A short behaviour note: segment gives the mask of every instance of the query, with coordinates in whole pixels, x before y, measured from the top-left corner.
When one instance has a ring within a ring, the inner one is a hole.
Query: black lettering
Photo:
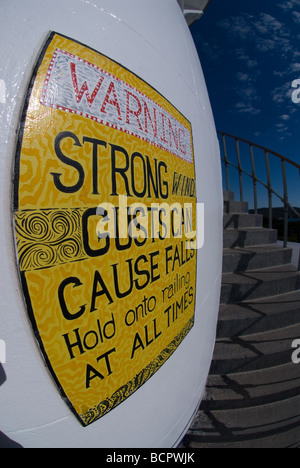
[[[98,271],[95,272],[93,287],[92,297],[91,308],[90,312],[93,312],[97,310],[96,305],[96,299],[101,296],[105,294],[109,302],[109,304],[113,304],[113,300],[102,278],[102,277]],[[100,291],[99,289],[98,291],[98,283],[101,287]]]
[[[133,348],[132,350],[131,359],[135,358],[134,357],[135,352],[140,348],[145,349],[145,347],[141,338],[139,334],[140,333],[136,333],[134,340]]]
[[[166,170],[163,172],[167,173],[168,172],[166,164],[162,161],[160,161],[159,164],[158,168],[159,170],[159,184],[160,194],[161,198],[166,199],[167,199],[169,195],[168,184],[166,181],[162,182],[162,176],[161,172],[163,167]],[[165,190],[164,192],[163,190],[163,186]]]
[[[135,265],[135,273],[140,276],[145,276],[146,280],[144,283],[145,284],[141,284],[140,285],[139,280],[135,280],[136,289],[139,290],[146,288],[150,281],[150,274],[148,270],[144,269],[139,269],[139,264],[142,260],[144,263],[148,263],[148,260],[146,256],[144,255],[142,255],[136,260]]]
[[[72,331],[75,333],[76,341],[72,343],[70,341],[69,337],[69,333],[68,333],[64,335],[63,336],[69,352],[71,360],[75,358],[73,351],[73,348],[78,348],[80,352],[80,355],[84,354],[85,352],[83,348],[82,342],[81,339],[79,332],[79,328]]]
[[[171,246],[170,246],[165,249],[166,255],[166,275],[170,274],[169,273],[169,264],[172,260],[172,254],[170,257],[169,252],[172,252],[173,247]]]
[[[101,381],[104,380],[105,377],[98,371],[92,366],[89,364],[87,364],[86,373],[86,389],[90,388],[91,385],[91,381],[95,379],[95,378],[99,378]]]
[[[116,352],[116,348],[113,348],[113,349],[105,353],[101,356],[97,358],[97,362],[99,362],[103,359],[105,359],[106,366],[107,368],[108,376],[112,374],[113,373],[111,367],[110,361],[109,359],[109,355],[115,352]]]
[[[154,271],[157,270],[158,270],[158,262],[154,263],[154,258],[158,256],[159,256],[160,252],[158,250],[157,252],[151,253],[150,252],[151,266],[151,283],[156,282],[159,278],[160,280],[160,274],[159,274],[155,276]]]
[[[127,151],[121,147],[116,145],[110,144],[111,148],[112,173],[112,196],[116,196],[119,194],[117,190],[117,179],[116,177],[118,173],[123,179],[125,184],[125,186],[127,196],[132,196],[130,192],[129,186],[128,179],[126,174],[129,169],[130,163],[129,157]],[[116,153],[122,153],[125,158],[125,167],[116,167]]]
[[[175,172],[174,174],[173,183],[173,191],[172,189],[173,194],[177,195],[178,193],[179,188],[181,180],[182,175]]]
[[[155,176],[154,178],[149,158],[146,154],[147,167],[147,171],[148,191],[148,198],[152,198],[151,188],[151,184],[153,189],[155,197],[159,199],[158,182],[158,163],[157,159],[154,158],[155,164]]]
[[[79,311],[75,313],[70,313],[66,305],[66,304],[64,296],[64,292],[67,286],[73,284],[73,288],[76,288],[82,285],[81,281],[77,278],[75,277],[71,277],[66,279],[60,284],[58,291],[58,294],[60,306],[64,317],[69,321],[78,319],[79,318],[83,315],[85,311],[86,305],[81,306]]]
[[[65,193],[75,193],[81,189],[84,183],[85,175],[84,170],[80,163],[69,158],[62,153],[61,146],[62,141],[67,138],[70,138],[74,140],[74,146],[78,147],[82,147],[78,138],[75,134],[66,131],[60,133],[55,140],[55,151],[56,155],[61,162],[75,169],[78,173],[78,181],[75,185],[71,186],[66,186],[62,184],[61,179],[62,173],[50,173],[53,177],[54,182],[55,186],[60,192]]]
[[[185,294],[181,296],[181,298],[180,302],[176,300],[176,316],[175,314],[176,320],[178,317],[178,311],[181,311],[182,314],[186,308],[186,305],[184,301],[185,297],[186,299],[186,292]]]
[[[93,258],[98,257],[104,255],[108,252],[110,245],[110,240],[109,236],[105,236],[105,244],[102,248],[98,249],[95,250],[90,247],[89,238],[89,234],[88,223],[89,217],[98,215],[97,214],[97,208],[91,208],[87,210],[86,210],[82,217],[83,242],[85,251],[88,256]]]
[[[177,263],[178,261],[178,268],[181,267],[181,261],[178,247],[176,244],[175,250],[175,254],[173,258],[173,266],[172,271],[174,271],[176,261]]]
[[[169,306],[164,312],[165,315],[167,315],[168,323],[168,328],[169,328],[171,324],[170,321],[170,312],[172,308],[172,306]]]
[[[119,299],[126,297],[131,294],[131,293],[133,289],[133,274],[132,259],[126,261],[127,264],[128,262],[129,268],[130,284],[127,291],[123,292],[120,291],[118,275],[118,264],[116,264],[112,265],[113,271],[115,288],[116,294]],[[121,275],[124,279],[124,274],[122,270],[122,275]]]
[[[113,314],[111,314],[112,318],[112,320],[107,322],[104,327],[103,330],[103,332],[105,339],[110,340],[115,336],[116,332],[116,326],[115,319]],[[111,328],[111,332],[109,335],[109,330],[108,332],[109,326]]]
[[[115,208],[116,212],[116,237],[115,241],[116,247],[117,250],[122,251],[126,250],[130,248],[132,244],[132,240],[131,236],[129,236],[125,239],[124,239],[126,243],[122,244],[121,245],[120,238],[120,232],[119,225],[120,221],[119,212],[119,208]],[[131,221],[131,217],[129,214],[127,215],[128,225],[129,225]]]
[[[163,234],[160,229],[159,234],[159,239],[161,240],[165,240],[168,234],[168,230],[167,226],[164,222],[163,219],[163,215],[166,216],[166,211],[164,208],[160,208],[159,213],[159,223],[160,225],[164,230]]]
[[[86,370],[86,389],[90,388],[91,384],[91,381],[95,379],[95,378],[99,378],[101,381],[105,379],[105,376],[88,363]],[[104,359],[105,361],[106,368],[107,372],[107,377],[111,375],[113,373],[109,357],[112,353],[116,352],[116,351],[115,347],[113,349],[105,353],[97,358],[97,363]]]
[[[146,168],[145,161],[143,157],[140,153],[136,152],[132,154],[131,159],[131,170],[132,188],[134,195],[137,197],[143,198],[145,196],[147,187],[146,178]],[[141,192],[138,192],[136,188],[135,175],[135,167],[134,162],[136,158],[138,158],[142,161],[143,169],[142,167],[142,171],[137,171],[143,175],[143,188]]]
[[[128,226],[129,230],[129,234],[131,238],[134,238],[135,243],[138,247],[142,247],[147,241],[148,237],[148,233],[146,228],[138,222],[138,218],[141,214],[143,218],[144,218],[148,216],[148,208],[146,211],[142,206],[140,206],[135,208],[132,214],[132,221],[129,221],[129,225]],[[132,228],[134,225],[140,232],[141,233],[134,236],[133,237]],[[130,207],[129,211],[132,212],[132,210]],[[142,238],[142,241],[137,239]],[[152,209],[150,208],[149,208],[150,211]]]
[[[97,195],[99,194],[98,189],[98,146],[101,146],[107,148],[107,142],[103,141],[97,139],[86,137],[83,138],[83,143],[87,142],[92,144],[93,146],[93,172],[92,170],[93,178],[93,191],[92,193]]]
[[[98,335],[96,331],[90,330],[84,337],[83,342],[84,346],[87,350],[91,350],[95,348],[98,345],[99,341]]]

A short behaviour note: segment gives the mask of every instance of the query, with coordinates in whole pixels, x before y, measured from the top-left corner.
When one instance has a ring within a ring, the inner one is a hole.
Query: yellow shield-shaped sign
[[[176,350],[194,325],[196,282],[196,251],[195,246],[196,212],[195,173],[191,125],[173,105],[141,79],[117,63],[84,45],[52,32],[40,56],[30,84],[21,122],[15,163],[14,196],[14,223],[18,265],[28,313],[43,356],[63,397],[82,424],[86,426],[102,417],[133,394],[157,372]]]

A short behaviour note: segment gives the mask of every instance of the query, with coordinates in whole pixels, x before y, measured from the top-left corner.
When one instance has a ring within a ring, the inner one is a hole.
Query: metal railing
[[[283,241],[284,249],[287,245],[289,236],[289,216],[292,212],[295,218],[300,220],[300,212],[289,202],[289,194],[292,187],[295,194],[298,189],[299,204],[300,206],[300,165],[289,159],[277,153],[266,148],[246,140],[231,135],[227,133],[218,131],[220,142],[224,175],[226,190],[239,191],[240,197],[240,201],[244,201],[244,197],[245,191],[253,190],[253,199],[254,213],[257,214],[259,209],[259,199],[264,199],[264,193],[259,197],[259,190],[263,189],[267,196],[268,214],[268,225],[269,229],[273,229],[274,215],[274,209],[273,198],[277,199],[282,203],[283,209],[283,222],[284,226]],[[238,182],[237,184],[236,170],[238,173]],[[300,270],[300,255],[299,257],[299,272]],[[249,182],[252,187],[249,187]]]

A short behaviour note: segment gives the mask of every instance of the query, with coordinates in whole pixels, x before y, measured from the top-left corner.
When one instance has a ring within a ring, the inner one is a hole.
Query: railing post
[[[239,172],[240,192],[241,200],[242,202],[244,197],[243,176],[251,177],[253,184],[255,214],[258,214],[258,194],[257,185],[264,187],[268,192],[269,218],[269,229],[272,229],[273,225],[273,196],[280,200],[284,207],[284,247],[287,247],[288,241],[289,223],[289,211],[294,212],[300,220],[300,212],[293,207],[289,201],[288,192],[288,183],[286,169],[286,164],[297,169],[300,177],[300,165],[293,161],[273,151],[249,141],[237,137],[224,132],[217,132],[221,134],[223,139],[224,157],[222,160],[225,164],[226,172],[226,182],[227,190],[230,190],[230,182],[229,167],[233,168]],[[283,194],[279,194],[277,189],[273,188],[272,183],[272,176],[270,162],[270,155],[281,160],[283,183]],[[267,182],[259,177],[257,177],[254,154],[254,147],[264,151],[267,176]],[[249,144],[252,168],[252,173],[242,168],[240,147],[239,142]],[[228,156],[226,142],[226,137],[230,138],[235,141],[237,154],[238,164],[228,159]],[[299,256],[299,272],[300,270],[300,254]]]
[[[254,155],[253,150],[253,146],[254,145],[250,144],[250,150],[252,169],[253,186],[254,196],[254,204],[255,214],[258,214],[258,206],[257,187],[257,183],[256,172]]]
[[[284,195],[284,248],[287,248],[288,238],[288,211],[289,213],[288,206],[288,191],[287,184],[286,171],[285,162],[282,158],[281,162],[282,168],[283,183]]]
[[[265,156],[267,173],[268,187],[269,208],[269,229],[272,229],[273,225],[273,216],[272,197],[272,186],[271,175],[269,159],[269,154],[267,150],[265,150]]]
[[[241,157],[240,152],[239,141],[236,137],[236,147],[238,162],[239,179],[240,189],[240,201],[242,202],[244,201],[243,188],[243,172],[241,162]]]
[[[229,169],[228,158],[226,142],[226,138],[224,134],[222,134],[223,147],[224,153],[225,168],[226,176],[226,190],[229,191],[230,191],[230,186]]]

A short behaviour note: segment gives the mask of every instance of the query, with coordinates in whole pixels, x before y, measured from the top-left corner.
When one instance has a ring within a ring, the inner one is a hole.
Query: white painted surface
[[[2,0],[0,4],[0,77],[6,84],[6,103],[0,104],[0,212],[1,216],[0,231],[1,240],[0,251],[0,338],[6,342],[6,363],[4,367],[8,379],[0,389],[0,430],[25,447],[169,447],[178,441],[192,418],[204,390],[214,345],[220,291],[222,248],[222,192],[219,149],[210,105],[203,76],[195,48],[184,18],[176,0],[25,0]],[[155,88],[192,122],[196,160],[198,201],[205,204],[205,244],[198,254],[196,325],[177,351],[152,379],[131,397],[102,419],[86,428],[82,427],[63,401],[43,361],[27,317],[17,273],[12,231],[11,174],[16,144],[16,135],[29,79],[40,50],[51,29],[68,36],[105,54],[142,78]]]
[[[6,84],[4,80],[0,79],[0,104],[5,104],[6,102]]]

